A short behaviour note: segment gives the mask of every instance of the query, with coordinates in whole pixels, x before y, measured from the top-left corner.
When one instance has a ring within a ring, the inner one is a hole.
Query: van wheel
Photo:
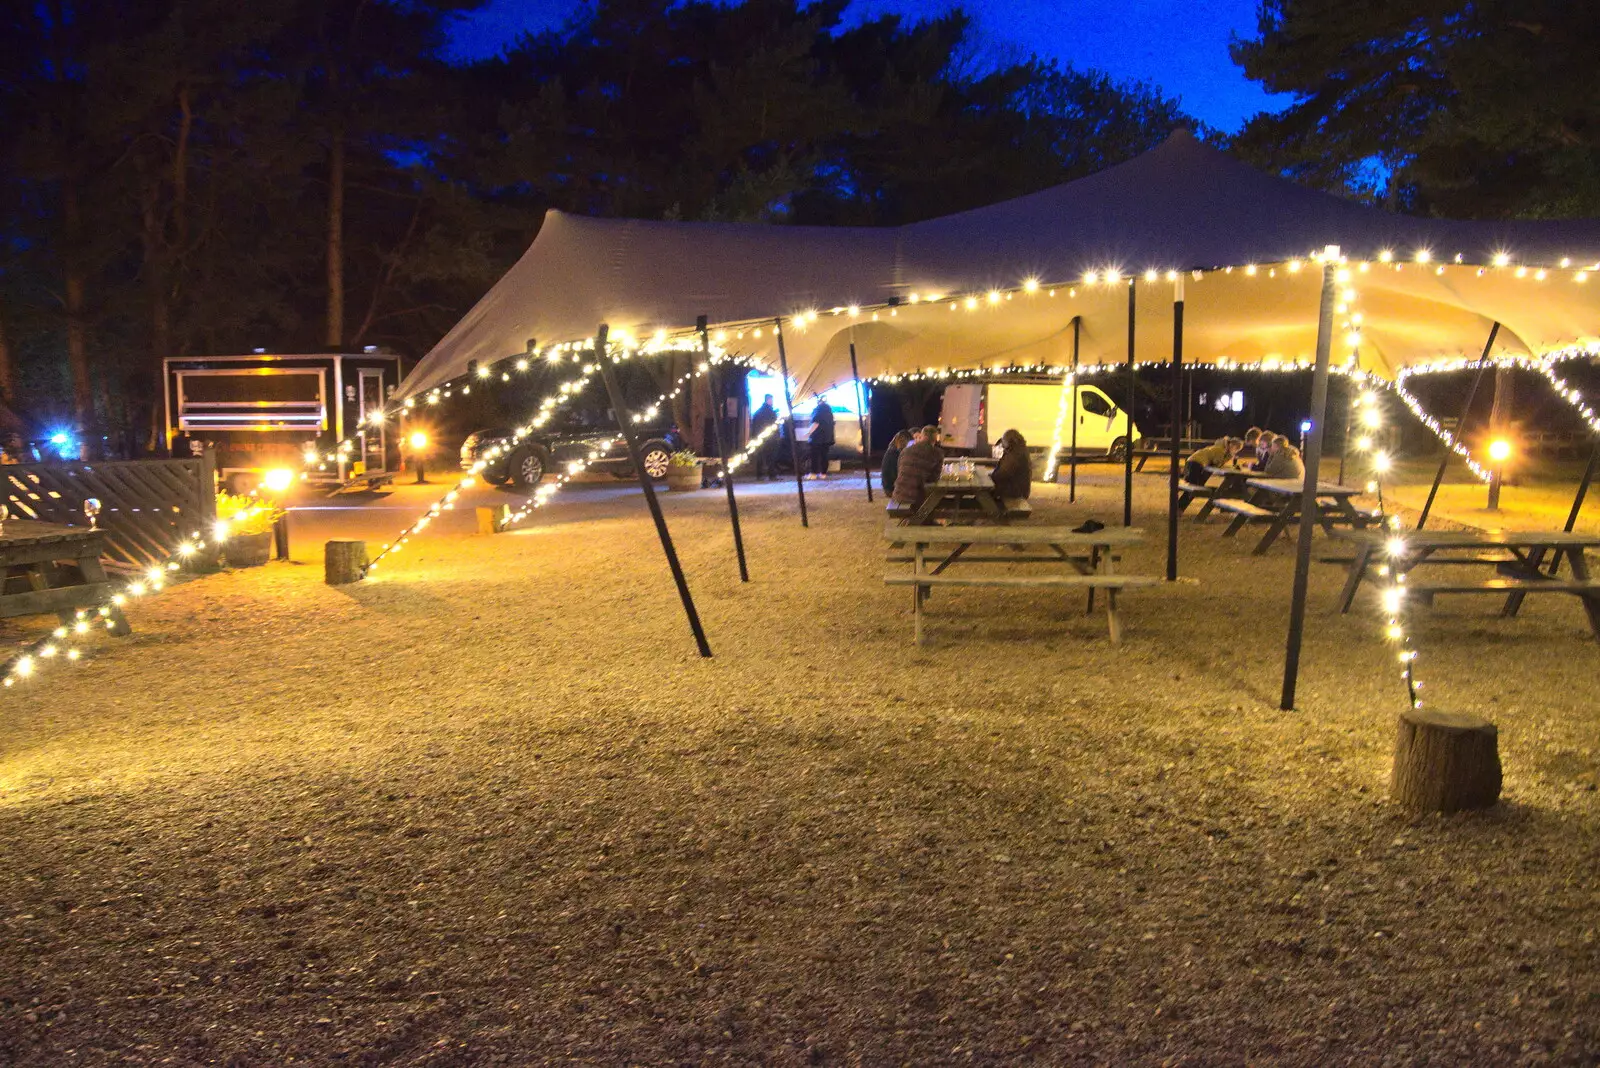
[[[1108,450],[1108,457],[1115,462],[1125,462],[1129,452],[1129,440],[1125,437],[1119,437],[1113,441]]]

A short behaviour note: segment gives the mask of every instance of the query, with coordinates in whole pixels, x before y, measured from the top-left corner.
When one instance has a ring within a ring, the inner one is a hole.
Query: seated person
[[[1209,476],[1206,467],[1222,467],[1235,464],[1243,443],[1240,438],[1222,437],[1211,445],[1203,448],[1190,455],[1186,462],[1183,474],[1184,480],[1196,485],[1203,485]]]
[[[885,452],[881,472],[881,484],[884,494],[892,497],[897,476],[900,453],[913,441],[910,431],[903,430],[894,435]]]
[[[1264,472],[1271,455],[1274,444],[1278,438],[1277,434],[1267,431],[1262,431],[1256,443],[1255,460],[1250,469],[1257,472]]]
[[[1263,434],[1262,429],[1252,426],[1245,433],[1242,440],[1241,456],[1254,457],[1258,454],[1259,441]]]
[[[1273,443],[1272,450],[1261,473],[1276,479],[1304,479],[1305,470],[1300,450],[1281,436],[1277,436]]]
[[[1031,460],[1025,440],[1018,430],[1008,429],[1002,435],[998,444],[1002,453],[991,474],[996,495],[1002,499],[1026,499],[1031,493]]]
[[[926,485],[939,479],[944,459],[943,450],[937,445],[939,431],[937,426],[927,425],[918,431],[914,442],[903,450],[898,457],[897,472],[892,497],[897,504],[914,509],[920,507],[926,497]]]

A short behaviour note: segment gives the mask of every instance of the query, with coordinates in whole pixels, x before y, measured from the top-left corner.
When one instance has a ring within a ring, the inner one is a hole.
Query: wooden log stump
[[[1488,808],[1498,800],[1502,784],[1502,771],[1497,748],[1497,729],[1492,723],[1474,716],[1444,711],[1413,709],[1400,715],[1390,786],[1391,801],[1412,811],[1452,813],[1458,810]]]
[[[368,563],[367,544],[364,540],[348,539],[332,539],[325,544],[325,582],[330,585],[346,584],[360,581],[363,577],[363,570]]]

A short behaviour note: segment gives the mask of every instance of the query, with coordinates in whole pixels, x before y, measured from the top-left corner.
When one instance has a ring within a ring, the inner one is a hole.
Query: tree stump
[[[360,581],[363,576],[363,570],[368,563],[367,544],[364,540],[348,539],[332,539],[325,544],[325,582],[330,585],[346,584]]]
[[[1449,812],[1490,807],[1498,800],[1502,783],[1502,771],[1497,748],[1497,728],[1487,721],[1471,715],[1441,711],[1412,709],[1400,715],[1390,786],[1391,801],[1415,812]]]

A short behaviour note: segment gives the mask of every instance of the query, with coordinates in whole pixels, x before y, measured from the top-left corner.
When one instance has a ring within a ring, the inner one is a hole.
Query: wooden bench
[[[1180,480],[1178,484],[1178,509],[1181,514],[1195,498],[1209,500],[1215,498],[1218,487],[1193,483],[1186,480]]]
[[[1243,500],[1234,498],[1212,499],[1213,506],[1218,510],[1231,513],[1235,516],[1223,533],[1224,538],[1233,536],[1248,523],[1256,521],[1270,521],[1277,517],[1275,512]]]
[[[1033,510],[1030,502],[1024,498],[1002,498],[1001,502],[1004,509],[1004,516],[1008,519],[1018,519],[1030,517]],[[886,502],[886,513],[889,517],[902,520],[908,520],[916,514],[916,510],[891,499]],[[936,511],[935,515],[941,514]]]
[[[1437,594],[1481,593],[1500,594],[1525,594],[1549,592],[1572,594],[1587,598],[1600,598],[1600,581],[1510,578],[1473,581],[1452,581],[1443,579],[1428,581],[1407,581],[1404,586],[1408,598],[1414,598],[1426,602]],[[1440,561],[1453,563],[1459,561]]]
[[[1158,585],[1162,580],[1158,576],[1118,574],[1113,567],[1120,558],[1117,550],[1142,543],[1143,532],[1137,529],[1113,528],[1086,534],[1063,527],[1022,526],[952,527],[907,527],[886,525],[883,536],[893,544],[889,561],[913,563],[910,574],[887,574],[885,584],[914,587],[914,639],[919,645],[923,642],[922,608],[933,586],[1014,588],[1029,587],[1085,589],[1089,594],[1088,610],[1092,612],[1095,590],[1105,590],[1110,638],[1113,643],[1121,642],[1123,628],[1116,594],[1129,588]],[[1076,574],[1039,574],[1017,575],[975,574],[945,575],[944,570],[958,561],[964,563],[1061,563],[1076,570]],[[1009,545],[1020,551],[1009,556],[996,550]],[[1027,552],[1025,546],[1046,546],[1049,552]],[[950,547],[951,551],[941,558],[942,549],[929,554],[932,546]],[[909,551],[893,552],[908,542],[912,547]],[[980,551],[969,556],[966,550],[975,547]]]

